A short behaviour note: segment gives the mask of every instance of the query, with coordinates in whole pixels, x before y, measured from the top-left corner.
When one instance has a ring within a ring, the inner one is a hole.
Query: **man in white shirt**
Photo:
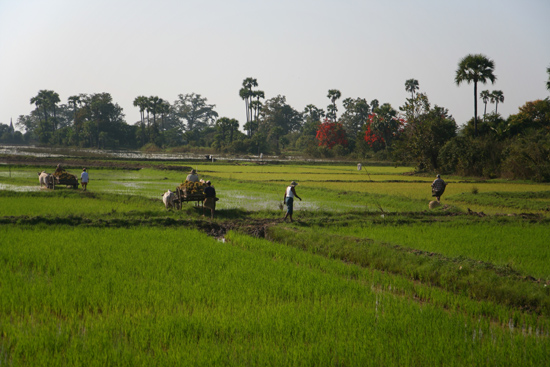
[[[188,175],[186,179],[186,181],[197,182],[199,182],[199,178],[197,174],[195,169],[192,169],[190,173]]]
[[[300,201],[302,200],[297,194],[295,190],[295,186],[299,184],[294,181],[292,181],[290,185],[286,188],[284,198],[284,202],[287,206],[287,211],[283,219],[285,222],[287,217],[290,217],[290,222],[294,221],[293,220],[292,218],[293,212],[293,205],[294,197],[297,197]]]
[[[83,188],[83,191],[86,191],[87,187],[87,184],[89,180],[89,176],[86,168],[83,168],[83,172],[81,174],[81,184]]]

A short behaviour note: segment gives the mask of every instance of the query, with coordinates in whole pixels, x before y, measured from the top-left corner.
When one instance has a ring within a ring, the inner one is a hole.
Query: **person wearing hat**
[[[197,174],[195,169],[192,169],[188,175],[186,179],[188,181],[195,182],[199,182],[199,178]]]
[[[206,181],[206,186],[204,190],[205,198],[203,205],[203,217],[204,215],[204,209],[205,207],[211,210],[211,218],[212,220],[214,215],[216,204],[216,193],[215,188],[211,185],[211,181],[207,180],[209,181]]]
[[[294,197],[297,197],[300,201],[302,200],[297,194],[295,188],[295,187],[299,184],[294,181],[292,181],[290,185],[286,188],[284,197],[283,201],[287,206],[287,211],[283,219],[285,222],[287,217],[290,217],[290,222],[292,222],[293,208]]]
[[[87,187],[87,184],[89,180],[89,176],[86,168],[83,168],[83,172],[81,174],[81,184],[83,188],[83,191],[86,191]]]
[[[444,192],[447,185],[443,179],[441,179],[440,174],[437,174],[436,178],[431,185],[432,189],[432,196],[436,197],[438,202],[440,202],[440,198]]]

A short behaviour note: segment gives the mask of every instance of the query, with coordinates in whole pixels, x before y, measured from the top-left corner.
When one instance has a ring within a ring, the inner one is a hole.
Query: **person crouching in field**
[[[285,222],[287,217],[290,217],[290,222],[292,222],[294,197],[297,197],[300,201],[302,200],[297,194],[295,190],[295,186],[299,184],[294,181],[292,181],[290,185],[286,188],[284,197],[283,201],[287,206],[287,211],[283,219]]]
[[[204,215],[204,207],[205,207],[211,210],[211,218],[212,220],[214,215],[216,204],[216,193],[215,188],[211,185],[211,181],[207,180],[209,181],[206,181],[206,188],[204,189],[205,199],[203,205],[203,217]]]
[[[432,196],[436,197],[438,202],[440,202],[440,198],[444,192],[447,185],[444,180],[441,179],[439,174],[437,174],[436,178],[431,185],[432,189]]]
[[[83,168],[83,172],[81,174],[81,184],[83,188],[83,191],[86,191],[87,187],[87,184],[89,180],[89,176],[86,168]]]

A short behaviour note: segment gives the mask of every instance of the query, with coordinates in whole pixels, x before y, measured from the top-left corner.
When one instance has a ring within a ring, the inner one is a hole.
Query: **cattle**
[[[173,192],[169,190],[163,194],[163,202],[166,208],[166,209],[173,208],[176,206],[175,199],[176,201],[176,194]]]
[[[41,188],[43,185],[47,188],[53,188],[53,177],[52,175],[47,173],[44,171],[38,173],[40,186]]]

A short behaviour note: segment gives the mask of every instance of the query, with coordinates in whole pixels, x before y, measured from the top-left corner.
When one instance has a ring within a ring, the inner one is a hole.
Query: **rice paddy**
[[[549,185],[523,182],[481,181],[451,176],[440,208],[429,210],[431,177],[413,175],[410,168],[374,166],[358,171],[356,165],[269,165],[181,162],[182,166],[197,167],[201,178],[212,180],[220,199],[213,222],[190,202],[180,211],[164,209],[160,195],[184,181],[187,171],[150,169],[90,169],[89,192],[61,187],[53,191],[39,188],[36,172],[48,167],[0,167],[0,366],[39,365],[164,365],[381,366],[548,365],[550,361],[550,276]],[[292,179],[298,181],[297,192],[305,200],[295,202],[295,223],[281,222],[284,189]]]

